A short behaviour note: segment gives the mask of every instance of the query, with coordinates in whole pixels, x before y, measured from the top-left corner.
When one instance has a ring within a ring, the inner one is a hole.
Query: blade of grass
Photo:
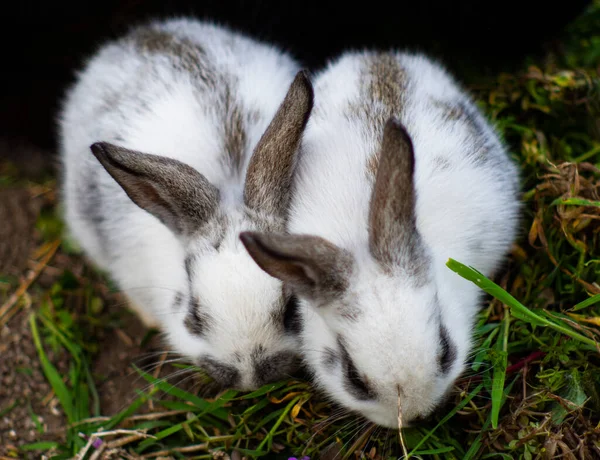
[[[133,365],[134,369],[147,381],[152,384],[157,388],[181,400],[189,402],[204,411],[205,411],[212,407],[209,402],[197,396],[178,388],[171,384],[159,379],[157,379],[137,367],[138,366]],[[227,411],[222,410],[211,412],[211,413],[224,421],[227,421],[228,417]]]
[[[28,403],[28,411],[31,418],[35,426],[38,433],[44,433],[44,429],[43,425],[40,420],[39,417],[33,410],[30,403]]]
[[[179,401],[159,401],[160,405],[170,410],[182,410],[186,411],[193,412],[201,411],[202,409],[194,405]]]
[[[426,450],[415,452],[414,456],[421,455],[432,455],[446,453],[451,452],[455,450],[455,447],[451,446],[447,446],[449,447],[445,447],[434,449]]]
[[[39,442],[27,444],[20,446],[20,449],[25,451],[40,450],[48,450],[59,447],[59,443],[51,441],[46,441],[48,442]]]
[[[131,405],[123,410],[117,414],[109,421],[104,425],[104,429],[108,431],[112,429],[119,424],[123,420],[136,412],[140,406],[147,402],[149,396],[145,395],[140,395]]]
[[[459,411],[463,409],[483,388],[483,384],[480,384],[472,391],[456,406],[431,430],[424,436],[421,439],[413,449],[412,449],[407,458],[410,458],[410,456],[415,455],[417,450],[434,434],[437,429],[443,425],[455,415]]]
[[[242,454],[249,455],[256,457],[264,455],[268,453],[267,451],[262,451],[257,449],[255,450],[246,449],[238,447],[236,447],[236,451],[237,451]],[[212,455],[210,458],[214,458]]]
[[[536,314],[519,302],[506,291],[473,268],[465,265],[453,259],[449,259],[446,265],[460,276],[475,284],[484,291],[496,298],[506,305],[510,307],[512,315],[517,318],[537,326],[548,327],[589,345],[596,347],[599,346],[595,341],[569,329],[569,328],[540,316]]]
[[[77,364],[80,364],[81,355],[83,354],[81,347],[68,338],[64,331],[59,327],[58,327],[51,321],[42,314],[37,317],[41,320],[45,327],[49,329],[65,347],[69,351],[71,355],[77,362]]]
[[[296,403],[302,398],[302,396],[298,396],[291,400],[285,408],[282,413],[273,426],[267,435],[262,441],[257,448],[257,450],[261,450],[267,442],[269,445],[269,451],[272,444],[272,439],[274,434],[277,429],[281,424],[286,416],[291,410]]]
[[[230,390],[225,393],[217,400],[211,403],[207,403],[207,406],[201,413],[197,414],[183,422],[177,424],[159,432],[160,433],[155,434],[153,439],[146,439],[138,447],[137,452],[140,453],[146,448],[171,435],[185,428],[184,425],[189,424],[201,418],[202,416],[207,414],[214,415],[217,410],[223,405],[230,401],[235,395],[237,391]]]
[[[75,422],[73,411],[73,404],[71,399],[71,395],[68,389],[59,373],[52,363],[48,359],[41,343],[36,321],[36,317],[35,313],[32,313],[29,318],[30,325],[35,346],[39,356],[43,371],[61,404],[69,422],[71,423]]]
[[[493,370],[492,391],[491,395],[492,399],[492,409],[491,414],[492,426],[495,430],[498,426],[498,420],[503,398],[502,398],[508,361],[508,337],[510,321],[510,313],[505,309],[505,318],[503,322],[503,334],[498,336],[496,347],[496,353],[494,353]]]
[[[498,333],[499,329],[495,329],[491,331],[491,332],[482,344],[481,347],[481,351],[478,352],[473,361],[472,369],[477,372],[483,363],[483,359],[486,354],[488,354],[491,343],[497,333]]]
[[[88,388],[92,398],[93,414],[95,416],[100,416],[100,400],[96,386],[96,385],[86,359],[84,369],[86,377]]]
[[[600,207],[600,201],[594,201],[578,198],[568,198],[564,199],[562,198],[558,198],[551,203],[550,206],[561,205],[574,205],[585,206]]]
[[[600,302],[600,294],[597,294],[575,305],[571,310],[574,311],[578,311],[586,308],[599,302]]]
[[[239,397],[236,399],[250,399],[265,395],[267,393],[274,391],[283,387],[289,382],[283,381],[281,382],[277,382],[272,384],[268,384],[251,393]]]
[[[483,425],[478,435],[472,443],[469,449],[465,454],[463,460],[471,460],[476,455],[480,448],[482,444],[482,440],[484,433],[486,433],[490,425],[492,420],[492,416],[491,412]],[[517,380],[520,376],[516,376],[508,386],[504,390],[503,395],[503,399],[502,404],[504,404],[509,393]]]
[[[20,403],[18,402],[20,401],[16,400],[14,402],[7,407],[1,410],[0,411],[0,417],[2,417],[9,413]]]

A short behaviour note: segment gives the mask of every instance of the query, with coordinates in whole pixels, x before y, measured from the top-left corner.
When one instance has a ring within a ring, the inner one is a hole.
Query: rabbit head
[[[290,193],[290,185],[300,139],[312,108],[313,93],[305,72],[299,72],[292,84],[284,100],[255,148],[249,161],[242,197],[232,197],[212,184],[197,170],[177,160],[130,150],[113,144],[99,142],[90,146],[94,155],[134,203],[161,221],[177,238],[184,256],[181,261],[182,291],[174,294],[160,321],[170,342],[175,349],[203,369],[223,386],[247,390],[288,375],[296,367],[297,338],[293,335],[295,306],[279,280],[271,277],[258,268],[239,241],[238,234],[245,230],[284,232]]]
[[[415,160],[411,138],[403,126],[392,117],[385,126],[379,157],[379,163],[369,205],[368,236],[364,253],[348,251],[319,236],[247,232],[240,235],[249,253],[262,269],[283,281],[299,299],[304,356],[315,376],[316,383],[345,408],[358,412],[380,425],[397,428],[399,409],[404,424],[426,417],[442,402],[462,370],[468,349],[470,324],[460,314],[454,315],[458,305],[454,299],[446,299],[436,281],[431,254],[417,230],[415,210],[416,194],[414,183]]]

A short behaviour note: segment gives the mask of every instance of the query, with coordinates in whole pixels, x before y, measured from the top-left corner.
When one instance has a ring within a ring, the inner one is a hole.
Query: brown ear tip
[[[394,131],[402,133],[405,137],[410,137],[404,125],[400,120],[399,118],[395,116],[391,116],[387,121],[385,126],[385,130],[388,131]]]
[[[312,82],[310,71],[307,69],[301,69],[296,75],[294,83],[301,85],[308,94],[308,96],[312,102],[314,92]]]
[[[405,143],[412,147],[412,140],[410,135],[404,124],[396,117],[392,115],[387,121],[384,130],[384,137],[392,136],[396,138],[399,138]]]
[[[257,237],[257,233],[249,231],[244,231],[239,234],[239,238],[243,244],[247,247],[252,244],[256,242]]]
[[[105,143],[103,142],[97,142],[90,145],[90,149],[94,155],[99,156],[97,155],[101,155],[105,153]]]
[[[94,142],[90,147],[91,152],[99,159],[101,158],[105,158],[111,156],[110,154],[112,145],[110,143],[106,142]]]
[[[306,68],[302,68],[304,69],[299,70],[296,75],[296,79],[310,84],[311,83],[310,70]]]

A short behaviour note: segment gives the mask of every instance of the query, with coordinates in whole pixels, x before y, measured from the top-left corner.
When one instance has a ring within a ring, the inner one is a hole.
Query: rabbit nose
[[[280,352],[275,354],[256,359],[254,363],[254,375],[256,383],[259,386],[288,377],[298,368],[298,361],[296,355],[291,352]]]
[[[225,388],[230,388],[235,387],[239,384],[241,380],[239,371],[234,367],[228,364],[225,364],[210,358],[206,357],[198,362],[199,366],[216,382],[221,386]]]

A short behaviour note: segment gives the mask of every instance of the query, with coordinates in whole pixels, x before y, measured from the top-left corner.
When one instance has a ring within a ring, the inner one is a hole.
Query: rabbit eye
[[[301,333],[302,325],[301,319],[299,313],[299,305],[298,300],[296,296],[292,295],[289,299],[284,308],[283,321],[285,330],[297,334]]]
[[[346,363],[346,377],[348,381],[353,388],[353,392],[358,399],[372,399],[371,392],[369,385],[367,380],[361,377],[353,362],[349,359]]]
[[[442,324],[440,328],[441,353],[440,355],[439,362],[442,373],[447,373],[452,365],[452,364],[456,358],[456,349],[454,345],[450,340],[447,330]]]
[[[338,337],[338,343],[340,347],[342,355],[342,367],[345,379],[344,385],[347,391],[353,395],[357,400],[371,400],[375,398],[375,394],[368,381],[368,379],[361,375],[352,360],[345,346],[343,345],[342,340]]]

